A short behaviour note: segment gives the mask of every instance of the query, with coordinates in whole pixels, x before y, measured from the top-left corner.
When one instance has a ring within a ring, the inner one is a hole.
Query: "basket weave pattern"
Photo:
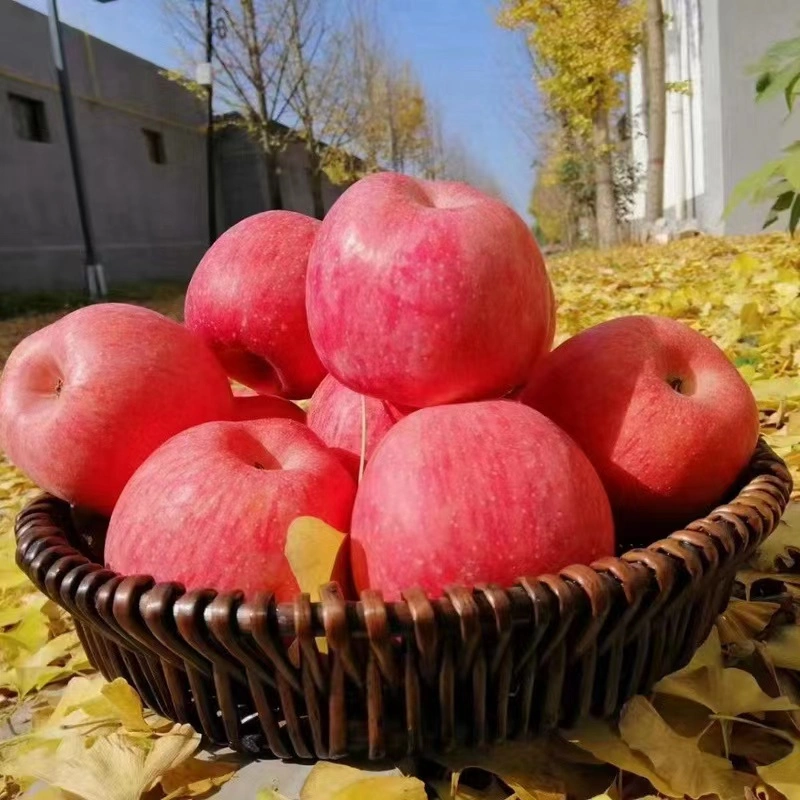
[[[659,678],[687,663],[728,601],[735,572],[777,524],[790,496],[792,482],[784,463],[761,441],[749,465],[746,482],[733,501],[648,547],[548,575],[522,579],[513,587],[450,588],[442,599],[430,600],[419,589],[406,592],[402,603],[385,603],[377,591],[363,591],[360,602],[345,601],[336,583],[323,586],[319,604],[300,594],[292,603],[277,604],[269,594],[249,598],[210,591],[185,591],[179,584],[156,584],[146,576],[120,576],[102,567],[88,540],[76,532],[65,502],[43,494],[26,507],[17,520],[17,562],[42,592],[70,612],[90,660],[108,679],[125,677],[152,709],[169,718],[194,725],[211,742],[247,752],[286,758],[336,758],[363,754],[372,759],[464,744],[477,746],[569,726],[584,714],[610,715],[635,694],[648,691]]]

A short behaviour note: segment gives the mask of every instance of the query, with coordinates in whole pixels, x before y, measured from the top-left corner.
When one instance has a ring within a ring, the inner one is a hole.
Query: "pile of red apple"
[[[284,552],[288,526],[300,516],[313,516],[350,535],[349,565],[355,589],[378,588],[389,601],[416,586],[437,597],[447,585],[499,584],[596,560],[633,541],[647,541],[706,512],[729,494],[757,445],[758,413],[750,390],[722,352],[704,336],[673,320],[647,316],[620,318],[584,331],[552,350],[556,304],[542,256],[527,226],[508,206],[467,186],[384,173],[364,178],[345,192],[322,223],[293,212],[267,212],[245,219],[222,235],[201,260],[187,292],[184,326],[143,308],[112,303],[80,309],[24,340],[11,355],[0,380],[0,447],[41,487],[72,504],[110,516],[104,559],[112,570],[183,583],[188,588],[274,592],[283,601],[299,589]],[[233,394],[230,379],[251,388],[250,396]],[[311,396],[308,418],[294,401]]]

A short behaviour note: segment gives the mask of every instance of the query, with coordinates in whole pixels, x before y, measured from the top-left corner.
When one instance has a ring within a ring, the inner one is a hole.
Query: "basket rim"
[[[669,600],[683,578],[695,586],[732,563],[739,564],[774,530],[790,498],[793,478],[783,462],[761,437],[745,472],[747,479],[734,499],[652,544],[585,564],[569,565],[557,573],[521,578],[510,588],[491,584],[446,588],[441,597],[429,599],[420,588],[402,592],[403,600],[384,603],[379,590],[363,590],[358,600],[346,600],[336,582],[320,587],[321,601],[312,603],[308,594],[298,594],[293,602],[278,603],[270,592],[257,593],[246,600],[241,592],[217,592],[212,589],[186,589],[181,583],[158,582],[146,575],[119,575],[87,557],[70,541],[67,502],[44,493],[27,504],[15,521],[17,563],[41,590],[77,613],[89,613],[86,598],[91,595],[99,612],[110,621],[126,607],[136,606],[149,626],[155,624],[158,610],[175,605],[176,617],[206,617],[205,623],[217,626],[221,608],[242,633],[258,637],[260,629],[269,628],[281,636],[330,636],[344,625],[352,635],[367,635],[373,625],[387,626],[391,635],[415,629],[417,636],[434,635],[435,620],[468,636],[465,626],[491,630],[525,624],[545,613],[544,606],[555,604],[561,617],[581,607],[590,614],[583,640],[597,635],[614,597],[621,592],[629,607],[638,607],[657,588],[648,616]],[[61,581],[71,573],[66,592]],[[107,595],[109,599],[104,613],[100,607]]]

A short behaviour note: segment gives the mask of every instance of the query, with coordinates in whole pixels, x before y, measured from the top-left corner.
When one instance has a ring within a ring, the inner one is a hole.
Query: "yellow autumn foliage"
[[[582,133],[589,133],[595,113],[615,108],[620,102],[622,88],[621,77],[630,70],[634,51],[641,39],[644,8],[642,0],[504,0],[499,20],[506,27],[524,30],[540,66],[541,75],[539,84],[553,110],[564,117],[570,126]]]

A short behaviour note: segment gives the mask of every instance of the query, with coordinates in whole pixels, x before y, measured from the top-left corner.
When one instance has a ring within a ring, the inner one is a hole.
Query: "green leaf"
[[[782,193],[777,199],[771,208],[771,211],[779,212],[790,208],[794,199],[795,195],[794,191],[789,190]]]
[[[770,181],[774,177],[782,171],[783,159],[776,159],[766,164],[740,181],[733,190],[723,213],[723,218],[729,217],[733,209],[765,187]]]
[[[789,224],[789,233],[793,236],[798,224],[800,221],[800,193],[796,197],[791,210]]]
[[[757,77],[755,88],[757,98],[769,88],[772,82],[772,72],[766,72]]]
[[[800,71],[790,82],[785,89],[785,98],[788,110],[791,114],[793,110],[794,101],[798,94],[800,94],[797,90],[798,85],[800,85]]]
[[[800,151],[790,151],[783,159],[783,173],[786,179],[796,192],[800,192]]]

